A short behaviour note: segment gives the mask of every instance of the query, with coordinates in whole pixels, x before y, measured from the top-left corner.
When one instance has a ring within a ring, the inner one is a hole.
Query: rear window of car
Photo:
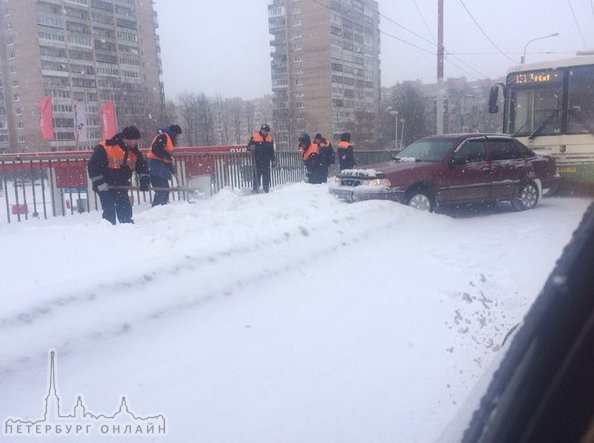
[[[521,143],[517,141],[515,143],[521,154],[523,158],[532,158],[536,156],[536,154],[530,149]]]
[[[492,140],[488,140],[488,144],[490,149],[491,154],[491,158],[493,161],[502,160],[520,159],[524,157],[513,140],[502,139],[498,140],[493,138]]]

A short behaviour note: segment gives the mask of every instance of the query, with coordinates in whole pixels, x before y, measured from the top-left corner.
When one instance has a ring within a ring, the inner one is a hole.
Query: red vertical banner
[[[117,133],[116,114],[115,104],[112,100],[108,102],[105,102],[100,105],[100,112],[101,124],[103,139],[108,139],[112,137]]]
[[[40,126],[41,138],[44,140],[54,140],[55,138],[54,132],[53,119],[52,100],[50,96],[46,96],[48,97],[44,97],[37,102],[37,106],[39,110],[40,114],[40,120],[39,118]]]

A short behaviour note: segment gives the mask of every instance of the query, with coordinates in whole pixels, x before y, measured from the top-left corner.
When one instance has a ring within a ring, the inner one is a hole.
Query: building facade
[[[0,152],[15,152],[86,149],[117,128],[132,124],[139,127],[147,139],[158,124],[164,105],[159,42],[157,34],[157,19],[152,0],[0,0]]]
[[[360,147],[373,146],[375,140],[380,104],[380,63],[379,12],[377,0],[272,0],[268,7],[269,17],[269,30],[272,35],[271,67],[273,100],[273,131],[275,135],[277,149],[284,150],[295,149],[299,134],[303,132],[314,134],[320,132],[328,139],[337,140],[342,132],[352,132],[353,142]]]

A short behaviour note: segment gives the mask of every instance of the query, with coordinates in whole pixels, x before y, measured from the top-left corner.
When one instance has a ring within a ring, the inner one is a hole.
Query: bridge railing
[[[34,219],[46,219],[101,210],[98,195],[92,191],[87,172],[87,164],[92,152],[80,151],[76,152],[51,152],[13,155],[9,154],[0,155],[0,222],[19,222]],[[254,157],[243,147],[180,148],[176,151],[175,160],[178,174],[170,183],[172,187],[197,190],[192,195],[183,191],[171,192],[172,201],[199,197],[207,198],[224,188],[239,189],[252,187],[254,168]],[[271,186],[305,180],[305,171],[302,159],[298,152],[277,152],[276,167],[271,169]],[[391,159],[391,151],[361,151],[356,153],[358,167]],[[153,191],[145,192],[130,190],[130,198],[133,205],[151,204],[153,196]],[[333,165],[330,172],[331,177],[338,172],[338,165]]]

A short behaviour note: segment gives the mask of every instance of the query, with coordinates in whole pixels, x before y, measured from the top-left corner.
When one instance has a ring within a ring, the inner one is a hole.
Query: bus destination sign
[[[510,80],[509,84],[514,85],[528,85],[545,84],[558,83],[562,81],[562,72],[548,70],[546,71],[539,71],[529,72],[515,73],[510,76]]]

